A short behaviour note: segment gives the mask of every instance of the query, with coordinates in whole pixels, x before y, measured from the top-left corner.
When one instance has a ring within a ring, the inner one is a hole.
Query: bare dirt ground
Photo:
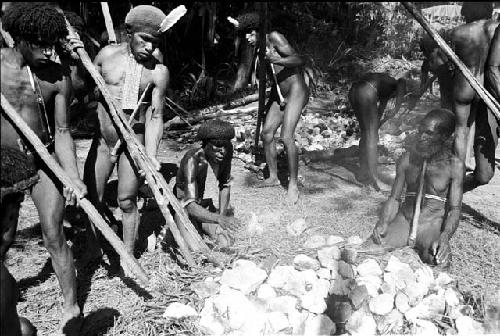
[[[253,235],[243,233],[237,238],[235,251],[223,255],[226,265],[239,256],[262,262],[285,264],[290,262],[297,253],[311,253],[302,247],[306,238],[315,233],[333,234],[347,237],[355,234],[366,239],[375,224],[379,208],[388,195],[388,191],[378,192],[356,185],[353,172],[357,164],[356,156],[329,155],[300,166],[302,196],[296,206],[287,205],[285,188],[258,189],[251,187],[258,181],[255,174],[245,169],[241,160],[233,160],[234,183],[231,192],[235,215],[248,220],[254,213],[263,230],[263,234]],[[170,323],[160,316],[169,302],[178,301],[190,303],[199,308],[199,302],[188,285],[207,276],[220,276],[221,269],[207,263],[196,270],[187,270],[180,267],[168,252],[158,251],[141,253],[139,260],[151,278],[152,285],[159,293],[150,295],[131,281],[120,278],[110,258],[106,257],[104,263],[91,269],[78,268],[79,286],[79,302],[83,306],[85,317],[82,335],[140,335],[199,334],[194,322]],[[498,286],[500,263],[500,174],[497,167],[496,175],[490,183],[466,194],[459,228],[451,241],[454,257],[449,271],[458,281],[460,289],[478,298],[487,289]],[[55,335],[61,313],[62,296],[46,250],[43,245],[38,217],[30,197],[26,197],[22,207],[16,242],[10,251],[6,264],[19,284],[20,292],[19,313],[32,321],[41,335]],[[165,168],[174,169],[185,151],[198,144],[181,144],[175,141],[163,140],[160,151],[160,159]],[[394,129],[394,123],[403,123],[411,128],[411,120],[417,119],[438,103],[436,99],[425,99],[411,115],[391,122],[382,128],[381,137]],[[69,221],[66,225],[67,237],[71,240],[77,263],[84,249],[83,228]],[[139,246],[144,246],[145,237],[163,222],[158,212],[144,210]],[[304,218],[310,227],[298,237],[288,236],[285,225],[299,218]],[[82,170],[91,140],[77,140],[79,165]],[[389,183],[394,176],[394,163],[380,164],[380,172]],[[209,173],[206,196],[217,200],[216,185],[213,174]],[[327,106],[329,97],[314,98],[310,105],[316,113]],[[497,151],[497,163],[500,159],[500,147]],[[120,218],[119,210],[115,210],[116,217]]]

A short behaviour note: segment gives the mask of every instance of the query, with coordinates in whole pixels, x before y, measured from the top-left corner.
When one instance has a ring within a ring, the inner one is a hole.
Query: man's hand
[[[266,48],[266,52],[265,59],[269,61],[271,63],[276,63],[280,61],[281,60],[281,56],[276,53],[277,52],[273,51],[268,48]]]
[[[159,171],[160,171],[161,167],[161,163],[155,158],[156,157],[150,156],[151,162],[152,160],[153,168],[154,170]],[[140,169],[139,169],[138,173],[139,171],[140,176],[144,178],[146,174],[145,174],[144,170]]]
[[[65,200],[66,205],[72,205],[79,204],[79,200],[86,196],[87,194],[87,188],[83,181],[82,180],[78,178],[79,179],[74,179],[73,182],[77,187],[78,188],[78,192],[73,189],[74,188],[64,187],[63,190],[63,196]]]
[[[218,223],[222,228],[231,232],[236,232],[243,228],[244,226],[243,222],[237,218],[225,216],[220,216],[218,220]]]
[[[442,233],[439,239],[432,244],[431,249],[431,254],[436,257],[435,258],[437,264],[445,264],[448,262],[450,255],[449,237],[447,233]]]
[[[84,45],[79,36],[76,32],[71,32],[62,43],[63,46],[66,51],[70,54],[73,59],[78,59],[79,57],[76,51],[79,48],[84,48]]]
[[[379,221],[374,228],[372,233],[374,242],[377,244],[382,244],[381,236],[382,237],[383,237],[387,234],[386,233],[388,227],[388,223]]]

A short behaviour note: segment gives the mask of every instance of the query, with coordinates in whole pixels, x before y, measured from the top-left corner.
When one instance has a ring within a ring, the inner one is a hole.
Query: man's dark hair
[[[238,16],[236,19],[239,23],[238,27],[238,31],[245,32],[253,30],[259,31],[260,18],[259,14],[255,12],[249,12],[251,13],[246,13]]]
[[[439,128],[442,134],[446,136],[452,135],[455,130],[456,119],[455,114],[451,111],[447,109],[433,109],[423,118],[428,119],[434,119],[439,121]]]
[[[461,15],[464,16],[466,23],[468,23],[479,20],[484,19],[491,19],[493,12],[493,2],[463,2],[461,10]]]
[[[33,43],[44,43],[55,44],[59,39],[64,38],[68,35],[64,16],[48,3],[29,3],[23,2],[21,3],[14,3],[6,10],[2,19],[5,30],[9,32],[16,41],[22,40]]]
[[[206,122],[199,127],[197,135],[197,139],[202,141],[202,147],[205,147],[209,142],[219,147],[222,146],[227,146],[231,144],[231,140],[235,135],[235,131],[233,126],[229,123],[218,119],[214,119]]]

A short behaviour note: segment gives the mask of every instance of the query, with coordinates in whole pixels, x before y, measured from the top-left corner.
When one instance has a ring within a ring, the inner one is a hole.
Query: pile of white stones
[[[295,257],[292,265],[275,266],[268,272],[250,260],[236,260],[232,268],[224,271],[221,276],[193,284],[192,288],[203,301],[201,313],[188,309],[188,316],[199,316],[199,328],[208,335],[332,335],[336,334],[365,335],[408,333],[426,335],[437,335],[444,330],[449,334],[476,334],[485,332],[483,325],[471,318],[473,311],[471,306],[466,305],[456,286],[456,282],[447,273],[435,271],[422,263],[415,252],[407,248],[372,256],[360,249],[361,239],[356,236],[345,240],[341,237],[316,235],[309,238],[304,245],[316,258],[301,253]],[[179,312],[168,317],[167,311],[164,316],[168,318],[179,318]],[[180,307],[171,310],[178,312]]]

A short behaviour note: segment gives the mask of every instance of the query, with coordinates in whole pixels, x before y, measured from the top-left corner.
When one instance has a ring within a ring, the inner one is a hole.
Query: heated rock
[[[305,247],[303,248],[314,249],[324,246],[325,244],[326,246],[326,237],[323,235],[313,235],[306,240],[303,246]]]
[[[325,247],[319,250],[318,249],[317,256],[318,254],[318,259],[322,267],[329,268],[327,269],[333,270],[337,269],[337,265],[338,261],[340,258],[340,251],[338,247],[336,246],[332,246],[328,247]]]
[[[276,293],[272,286],[271,286],[268,284],[262,284],[259,288],[257,292],[257,297],[262,300],[265,301],[267,301],[272,298],[276,297],[277,294]]]
[[[369,303],[369,307],[371,312],[378,315],[385,315],[389,313],[393,309],[394,305],[394,297],[389,294],[381,294],[377,296],[372,298]]]
[[[219,285],[217,282],[213,281],[200,281],[202,282],[197,282],[192,284],[191,287],[196,294],[202,299],[212,296],[218,293],[219,289]]]
[[[303,254],[299,254],[294,258],[293,262],[296,269],[300,271],[307,270],[311,269],[316,271],[320,269],[320,263],[316,260],[308,256]]]
[[[166,309],[162,316],[165,318],[170,319],[179,319],[187,317],[198,316],[198,314],[194,308],[188,305],[182,304],[178,302],[174,302],[169,305]]]
[[[346,325],[346,329],[352,335],[360,335],[358,336],[367,335],[375,335],[377,327],[376,323],[372,315],[366,313],[362,310],[357,310],[359,311],[354,312],[349,320]]]
[[[263,270],[256,266],[256,264],[250,261],[241,259],[235,262],[233,269],[227,270],[224,271],[221,277],[221,284],[225,284],[235,289],[241,290],[244,294],[248,294],[253,291],[257,289],[260,284],[264,282],[267,277],[267,273]]]
[[[344,238],[340,237],[341,236],[330,235],[327,239],[326,244],[330,246],[331,245],[333,245],[338,244],[344,242]]]
[[[308,226],[304,218],[300,218],[287,225],[287,233],[293,236],[298,236],[304,232],[307,228]]]
[[[336,327],[332,320],[327,316],[322,314],[320,315],[315,315],[311,314],[305,321],[305,326],[303,336],[329,335],[333,335],[336,331]]]
[[[369,276],[371,275],[378,276],[382,274],[382,271],[379,265],[376,260],[372,259],[367,259],[358,265],[356,269],[357,271],[360,276]]]

